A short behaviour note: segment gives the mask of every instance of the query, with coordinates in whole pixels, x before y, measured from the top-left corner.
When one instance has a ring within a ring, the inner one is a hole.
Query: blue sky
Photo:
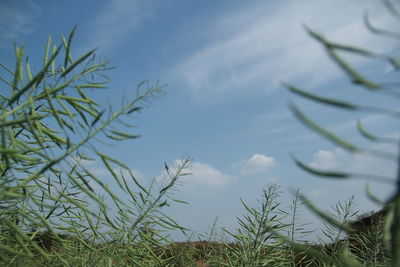
[[[145,182],[162,175],[164,161],[171,164],[188,155],[194,160],[189,170],[193,175],[184,178],[174,197],[187,201],[189,205],[176,205],[165,211],[183,225],[199,233],[204,233],[218,215],[218,225],[233,229],[237,226],[235,218],[243,214],[240,197],[249,203],[255,203],[266,183],[275,182],[282,186],[282,209],[290,205],[290,189],[297,188],[324,209],[354,195],[361,213],[378,207],[366,200],[364,192],[365,181],[327,181],[306,174],[297,168],[290,158],[290,152],[305,162],[322,169],[372,173],[395,177],[396,163],[367,156],[351,155],[308,130],[295,119],[286,105],[293,101],[315,120],[336,133],[358,144],[372,146],[358,135],[355,127],[357,119],[362,119],[366,128],[377,134],[399,138],[399,128],[394,119],[374,114],[345,112],[306,101],[292,95],[281,85],[283,81],[317,93],[365,104],[396,108],[396,101],[388,97],[370,93],[350,84],[347,78],[327,56],[321,46],[305,32],[303,25],[307,25],[332,40],[364,47],[399,56],[399,44],[394,40],[373,35],[365,29],[361,16],[367,10],[373,23],[382,28],[394,29],[398,26],[379,0],[303,0],[299,1],[281,0],[248,1],[226,0],[212,1],[158,0],[62,1],[4,0],[0,2],[0,59],[8,66],[14,65],[12,42],[27,43],[27,54],[39,64],[46,39],[49,34],[56,40],[63,34],[67,36],[74,25],[78,25],[73,50],[76,56],[98,46],[98,56],[110,59],[115,68],[107,74],[112,80],[109,91],[99,93],[99,98],[118,104],[123,95],[134,91],[137,84],[144,80],[166,84],[166,96],[157,100],[137,117],[135,133],[143,136],[139,139],[104,148],[105,152],[124,161]],[[389,81],[395,79],[395,73],[387,63],[378,63],[349,55],[348,59],[362,72],[381,81]],[[370,182],[374,193],[383,198],[390,194],[392,187]],[[373,148],[397,153],[395,146],[372,143]],[[92,164],[91,168],[103,174],[101,165]],[[314,218],[305,211],[305,221],[315,222]]]

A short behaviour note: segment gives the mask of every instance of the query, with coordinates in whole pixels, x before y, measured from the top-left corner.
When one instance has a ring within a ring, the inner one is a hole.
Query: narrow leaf
[[[342,147],[343,148],[352,152],[357,152],[361,151],[361,149],[350,143],[335,135],[331,132],[323,128],[314,122],[310,119],[293,104],[289,104],[289,108],[298,119],[304,124],[311,129],[329,140],[334,143]]]
[[[331,178],[344,179],[350,178],[350,175],[346,173],[342,172],[337,172],[320,170],[307,165],[303,163],[294,156],[293,155],[291,156],[294,161],[295,161],[296,165],[300,167],[302,169],[312,174],[319,176],[327,177]]]
[[[94,53],[96,49],[94,49],[88,52],[80,58],[73,63],[66,69],[65,69],[61,75],[61,78],[64,77],[70,72],[77,66],[89,57]]]
[[[348,102],[342,101],[337,100],[320,96],[310,93],[288,84],[284,84],[290,91],[303,97],[322,103],[342,108],[353,110],[357,110],[358,106]]]

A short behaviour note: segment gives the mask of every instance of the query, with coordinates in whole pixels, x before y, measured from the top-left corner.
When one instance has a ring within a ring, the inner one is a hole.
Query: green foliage
[[[345,179],[358,178],[396,184],[396,193],[385,204],[367,189],[367,194],[372,201],[383,204],[388,212],[384,219],[364,231],[355,231],[354,223],[348,223],[356,213],[352,210],[353,200],[338,203],[332,212],[322,211],[297,190],[288,213],[279,207],[279,187],[273,184],[264,188],[258,206],[252,207],[242,201],[246,214],[238,220],[239,230],[235,233],[224,230],[235,242],[212,242],[216,223],[212,226],[207,242],[172,243],[166,231],[179,230],[185,233],[185,229],[162,211],[173,202],[183,202],[172,198],[169,192],[174,189],[179,177],[186,175],[185,170],[190,160],[184,158],[180,164],[172,167],[165,165],[166,178],[161,185],[155,181],[149,186],[144,186],[124,163],[100,151],[98,144],[107,141],[112,143],[138,138],[128,130],[134,126],[129,120],[148,103],[162,95],[162,85],[145,82],[138,85],[135,98],[123,99],[121,107],[115,112],[111,107],[106,109],[92,97],[93,91],[106,88],[109,81],[105,73],[109,69],[107,61],[97,61],[93,49],[75,60],[72,54],[72,46],[75,33],[74,28],[68,38],[62,37],[59,46],[49,37],[46,44],[41,66],[32,67],[23,47],[15,46],[16,63],[13,69],[0,63],[0,80],[3,85],[0,96],[0,178],[0,264],[8,266],[387,266],[400,266],[400,172],[396,179],[375,175],[322,170],[309,166],[293,156],[295,164],[307,172],[324,178]],[[307,28],[308,33],[326,48],[327,53],[350,78],[353,83],[374,93],[399,97],[397,89],[372,80],[359,72],[340,55],[342,51],[386,62],[398,71],[400,67],[400,59],[390,55],[384,55],[359,48],[336,43]],[[341,137],[313,121],[294,104],[289,107],[303,124],[345,150],[355,153],[362,153],[399,162],[399,156],[359,146]],[[309,100],[352,112],[357,111],[382,114],[399,119],[400,113],[396,110],[364,105],[318,95],[286,83],[290,92]],[[299,209],[302,205],[307,207],[325,222],[326,228],[323,233],[330,240],[330,244],[309,244],[303,240],[311,232],[305,229],[306,224],[299,223]],[[113,190],[87,166],[88,161],[101,162],[118,189]],[[361,136],[372,142],[398,144],[398,140],[369,133],[358,120],[357,128]],[[374,27],[365,16],[366,25],[374,34],[399,39],[400,34]],[[388,9],[396,18],[400,18],[400,13],[392,2],[385,0]],[[122,198],[119,192],[123,192],[129,200]]]
[[[336,264],[342,266],[365,266],[365,258],[367,254],[372,257],[373,266],[378,266],[377,257],[382,254],[382,239],[386,239],[386,247],[389,252],[392,266],[400,266],[400,260],[400,172],[395,179],[376,175],[353,173],[349,173],[342,171],[326,171],[317,169],[307,165],[294,157],[295,163],[302,169],[309,173],[325,178],[344,179],[359,178],[393,184],[396,186],[396,193],[384,204],[389,210],[385,225],[385,234],[377,228],[373,234],[357,234],[350,228],[344,225],[346,218],[350,213],[350,202],[336,206],[336,212],[339,217],[324,213],[311,203],[306,204],[310,209],[326,222],[329,227],[325,234],[332,238],[334,229],[348,233],[362,243],[361,247],[351,249],[365,256],[354,256],[346,244],[341,251],[334,246],[333,250],[340,253],[334,257],[326,258],[314,251],[308,252],[313,253],[325,264]],[[384,55],[360,48],[333,42],[312,30],[307,28],[308,33],[324,47],[331,58],[349,77],[354,84],[377,94],[384,94],[398,98],[398,88],[374,81],[362,74],[341,56],[341,51],[387,62],[397,71],[400,69],[399,59],[391,55]],[[294,114],[304,125],[340,147],[352,153],[368,154],[375,157],[399,162],[400,169],[400,157],[386,152],[358,146],[316,123],[292,103],[290,107]],[[358,111],[381,114],[399,119],[398,111],[380,107],[366,106],[339,99],[334,99],[308,92],[292,85],[284,85],[293,93],[309,100],[326,105],[353,112]],[[372,142],[383,142],[398,145],[399,141],[391,138],[377,136],[367,131],[358,120],[357,127],[361,136]],[[386,37],[400,39],[400,34],[374,27],[366,16],[366,26],[374,33]],[[386,0],[384,2],[390,12],[396,19],[400,19],[400,12],[392,1]],[[367,194],[371,200],[377,203],[381,202],[367,189]],[[293,240],[286,240],[304,252],[307,248],[299,244],[294,244]],[[338,245],[339,236],[335,236],[331,241]],[[374,238],[374,246],[366,246]],[[307,199],[302,195],[303,200]],[[366,249],[368,253],[364,254]]]
[[[279,209],[279,202],[277,202],[279,195],[279,187],[275,184],[269,184],[262,192],[262,197],[259,207],[251,207],[242,202],[247,214],[242,217],[237,219],[240,227],[237,234],[224,230],[235,239],[236,246],[226,246],[232,255],[228,258],[230,262],[230,266],[267,266],[278,259],[282,260],[281,255],[282,243],[278,238],[278,241],[272,233],[271,235],[271,230],[276,231],[281,231],[288,227],[283,221],[287,214]]]
[[[0,263],[8,265],[23,266],[46,262],[47,266],[108,266],[124,259],[132,262],[159,259],[148,246],[171,242],[162,231],[174,229],[185,230],[162,212],[162,208],[170,201],[169,191],[174,187],[177,180],[184,172],[189,160],[184,158],[181,165],[168,172],[168,180],[162,188],[156,188],[154,183],[149,187],[143,186],[124,163],[101,152],[98,143],[108,139],[112,142],[136,138],[138,136],[127,131],[134,126],[129,120],[142,109],[143,105],[151,102],[164,92],[159,84],[150,87],[147,81],[136,88],[136,97],[123,100],[122,106],[115,112],[111,107],[106,109],[91,97],[93,91],[105,88],[109,80],[104,73],[109,69],[107,61],[97,61],[93,49],[75,60],[72,55],[72,43],[75,32],[75,27],[68,38],[62,37],[60,45],[55,44],[49,36],[45,48],[42,66],[31,67],[29,57],[25,57],[25,48],[15,46],[16,62],[14,70],[0,63],[0,77],[3,84],[0,97],[0,135],[1,141],[0,156]],[[110,177],[129,198],[125,200],[110,189],[84,162],[97,159],[103,163]],[[107,244],[107,251],[102,251],[103,244]],[[119,248],[120,244],[129,244],[123,249]]]
[[[306,243],[307,241],[305,238],[309,236],[313,231],[306,229],[309,224],[305,223],[299,223],[300,219],[300,208],[305,205],[300,199],[300,190],[296,189],[293,194],[293,198],[290,207],[290,212],[288,213],[289,221],[288,226],[287,235],[291,242],[291,243],[298,242]],[[291,258],[291,265],[293,266],[297,265],[294,263],[298,260],[295,258],[297,257],[295,248],[292,246],[288,246],[288,252]],[[302,259],[299,261],[302,262]]]

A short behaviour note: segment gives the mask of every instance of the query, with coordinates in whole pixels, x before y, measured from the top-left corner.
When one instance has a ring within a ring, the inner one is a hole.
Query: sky
[[[355,144],[397,154],[397,147],[392,144],[368,143],[357,133],[356,123],[359,118],[366,128],[375,134],[399,139],[399,128],[395,119],[372,113],[347,112],[308,101],[289,93],[282,83],[292,84],[314,93],[362,104],[399,109],[394,99],[385,95],[372,93],[359,86],[352,85],[347,77],[330,59],[321,45],[307,34],[305,25],[334,41],[367,48],[377,52],[399,56],[399,40],[375,35],[368,31],[363,22],[363,14],[368,13],[372,23],[378,27],[393,30],[399,25],[380,0],[256,0],[252,1],[224,0],[189,1],[185,0],[112,0],[106,1],[0,0],[0,62],[10,67],[14,65],[13,42],[26,45],[28,55],[40,65],[45,43],[49,33],[55,41],[62,35],[67,36],[76,24],[77,30],[72,50],[75,56],[97,47],[97,57],[109,59],[114,68],[106,74],[113,80],[107,91],[98,94],[100,99],[117,105],[124,95],[134,92],[137,84],[144,80],[165,84],[166,95],[153,102],[135,120],[137,127],[132,131],[142,136],[138,139],[103,147],[103,151],[127,164],[141,181],[162,180],[164,162],[171,165],[178,163],[181,158],[190,157],[192,161],[188,171],[193,174],[183,177],[174,197],[188,202],[188,205],[176,205],[166,208],[165,212],[182,224],[195,232],[194,236],[206,233],[218,216],[217,227],[237,228],[236,218],[246,214],[239,199],[255,206],[264,187],[271,182],[280,185],[282,208],[287,210],[291,202],[291,191],[297,188],[322,209],[329,210],[338,202],[354,197],[360,214],[380,208],[365,197],[365,180],[334,181],[322,179],[306,173],[294,165],[291,154],[314,167],[326,170],[341,170],[395,177],[397,171],[395,162],[366,155],[355,155],[347,152],[308,129],[295,118],[288,108],[288,103],[294,103],[315,121]],[[347,54],[346,59],[364,74],[381,82],[395,81],[396,73],[389,64]],[[372,192],[384,200],[391,195],[394,186],[369,182]],[[89,166],[113,186],[112,179],[105,174],[104,169],[98,162]],[[320,228],[316,218],[304,209],[303,221],[314,223],[313,229]],[[175,239],[185,238],[173,233]]]

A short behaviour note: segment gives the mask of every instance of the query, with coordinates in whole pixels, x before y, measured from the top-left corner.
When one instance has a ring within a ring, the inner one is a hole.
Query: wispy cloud
[[[94,18],[92,22],[89,26],[88,34],[86,43],[83,48],[91,49],[100,46],[102,52],[115,48],[116,45],[123,43],[132,36],[132,32],[142,23],[144,19],[151,17],[153,13],[153,8],[148,6],[155,1],[133,0],[109,0]]]
[[[23,0],[19,1],[5,0],[0,2],[0,48],[7,48],[11,47],[11,42],[19,39],[25,37],[36,30],[39,26],[38,19],[41,15],[42,11],[37,2],[33,0]]]
[[[244,160],[236,164],[236,168],[238,168],[240,174],[243,175],[247,175],[263,173],[267,171],[267,170],[275,165],[276,161],[273,157],[269,157],[265,155],[261,154],[255,154],[246,160]]]
[[[191,179],[196,183],[208,186],[213,186],[211,187],[219,186],[223,186],[227,185],[232,182],[235,178],[236,177],[223,173],[223,172],[208,164],[203,163],[199,162],[194,162],[190,168],[189,169],[193,176],[188,178]]]
[[[313,167],[326,170],[332,170],[349,172],[354,173],[373,174],[385,176],[390,177],[395,177],[396,170],[396,163],[388,160],[377,157],[365,155],[361,154],[349,153],[340,148],[338,148],[331,150],[320,150],[313,155],[313,158],[309,164]],[[389,147],[381,145],[376,147],[377,148],[382,151],[387,151]]]
[[[393,49],[395,42],[386,42],[386,46],[382,48],[382,42],[366,30],[362,20],[362,15],[366,8],[370,9],[375,22],[380,25],[389,25],[388,14],[374,1],[321,1],[311,0],[307,1],[282,1],[277,5],[273,5],[269,2],[257,2],[256,6],[242,9],[236,13],[222,14],[221,19],[216,22],[215,30],[211,32],[211,41],[177,64],[172,72],[179,77],[196,96],[209,99],[216,96],[231,94],[238,91],[248,92],[252,90],[275,90],[280,81],[302,81],[309,86],[319,84],[335,78],[339,73],[335,66],[331,64],[324,52],[316,41],[311,39],[302,28],[302,24],[306,24],[327,35],[330,39],[387,51]]]
[[[191,162],[187,169],[186,168],[185,173],[189,173],[189,175],[182,176],[180,179],[182,185],[189,189],[200,186],[213,187],[221,187],[226,186],[230,184],[237,179],[237,177],[225,173],[210,165],[206,163],[199,162]],[[159,182],[164,183],[169,180],[169,176],[165,170],[161,175],[155,179]],[[171,166],[174,168],[182,163],[180,160],[175,160]]]

